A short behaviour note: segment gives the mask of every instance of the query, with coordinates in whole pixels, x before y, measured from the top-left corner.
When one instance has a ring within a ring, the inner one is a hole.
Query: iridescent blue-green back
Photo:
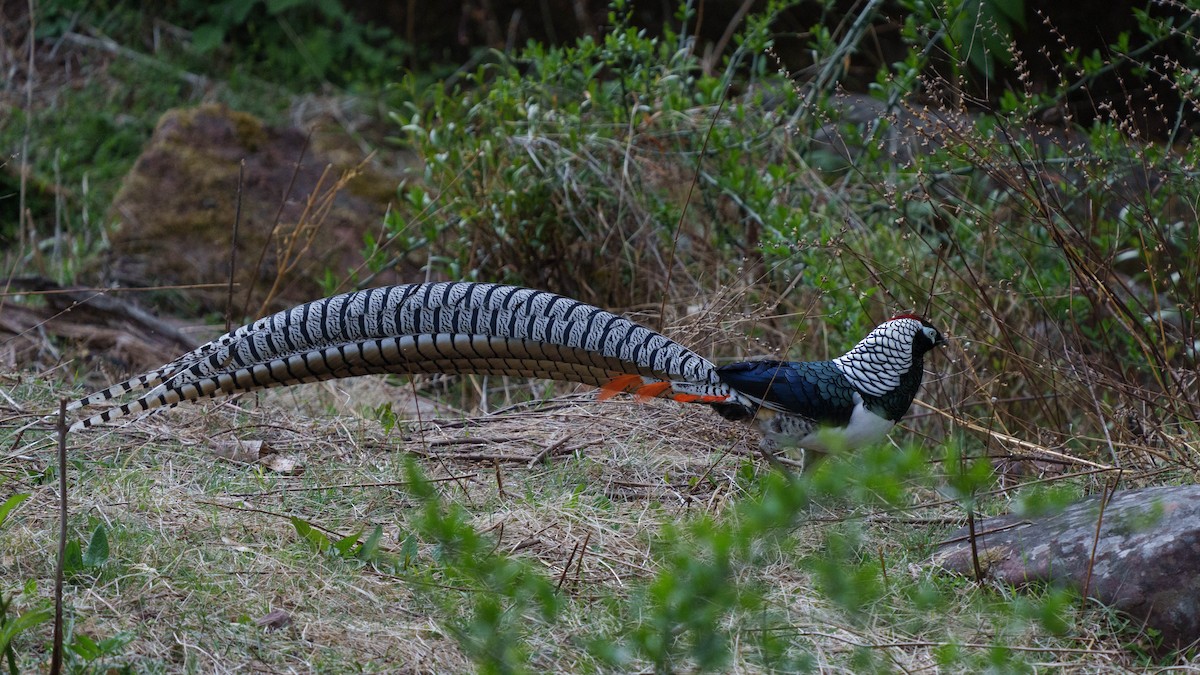
[[[787,362],[768,360],[740,362],[718,368],[718,377],[733,389],[767,408],[807,418],[822,425],[843,426],[848,423],[855,405],[855,389],[832,361],[805,362]]]

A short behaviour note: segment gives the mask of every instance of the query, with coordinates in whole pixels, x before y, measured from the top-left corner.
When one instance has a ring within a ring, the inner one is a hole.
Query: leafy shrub
[[[327,82],[341,86],[364,83],[379,84],[392,74],[398,57],[407,49],[388,29],[360,22],[337,0],[226,0],[222,2],[180,2],[177,12],[183,17],[194,17],[193,48],[202,56],[217,54],[225,47],[233,48],[239,60],[249,59],[259,62],[258,68],[277,74],[280,79],[296,87],[319,86]]]
[[[778,120],[748,114],[742,102],[721,108],[737,65],[718,75],[704,73],[688,37],[667,26],[659,38],[628,26],[628,6],[617,1],[609,18],[614,27],[600,38],[585,37],[566,47],[545,47],[534,42],[510,59],[500,55],[451,87],[412,93],[425,104],[397,120],[426,160],[425,180],[402,189],[408,205],[389,222],[388,242],[371,250],[376,269],[401,254],[429,246],[421,259],[438,276],[508,281],[550,288],[596,303],[628,305],[666,294],[671,282],[692,287],[687,276],[701,272],[691,261],[729,259],[736,245],[745,253],[755,253],[738,226],[722,224],[714,212],[731,202],[721,192],[736,190],[751,209],[771,194],[770,183],[783,172],[772,169],[763,181],[756,180],[767,157],[748,155],[772,147],[764,139],[778,132]],[[767,20],[755,20],[740,38],[739,55],[750,63],[751,86],[757,86],[766,69]],[[692,178],[699,167],[704,176],[690,200]],[[731,266],[714,261],[712,272],[723,278]],[[790,88],[772,92],[790,100]],[[741,181],[746,186],[732,189],[726,181]],[[767,95],[761,92],[751,97],[761,102]]]

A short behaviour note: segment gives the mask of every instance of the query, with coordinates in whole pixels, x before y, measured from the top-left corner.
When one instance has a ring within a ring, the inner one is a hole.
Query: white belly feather
[[[802,448],[822,453],[827,453],[857,448],[877,442],[885,437],[895,425],[895,423],[866,409],[860,394],[854,393],[855,406],[848,424],[845,428],[817,428],[799,440],[796,445]]]

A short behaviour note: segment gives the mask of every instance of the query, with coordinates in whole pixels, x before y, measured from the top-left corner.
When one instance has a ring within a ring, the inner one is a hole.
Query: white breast
[[[823,428],[815,430],[805,436],[796,443],[799,447],[823,453],[827,453],[842,450],[851,450],[877,442],[885,437],[896,424],[864,408],[862,397],[856,392],[854,396],[855,406],[848,424],[844,429],[836,428]]]

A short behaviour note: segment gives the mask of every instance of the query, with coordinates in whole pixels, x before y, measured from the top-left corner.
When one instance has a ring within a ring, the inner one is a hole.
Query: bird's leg
[[[805,448],[800,450],[803,454],[803,458],[802,462],[803,466],[802,471],[808,473],[814,470],[818,464],[825,460],[827,453],[812,449]]]
[[[794,473],[791,467],[798,468],[802,473],[805,467],[803,462],[796,462],[786,457],[779,456],[779,448],[776,442],[768,436],[764,436],[760,441],[759,446],[760,453],[769,464],[789,478],[794,478]]]

